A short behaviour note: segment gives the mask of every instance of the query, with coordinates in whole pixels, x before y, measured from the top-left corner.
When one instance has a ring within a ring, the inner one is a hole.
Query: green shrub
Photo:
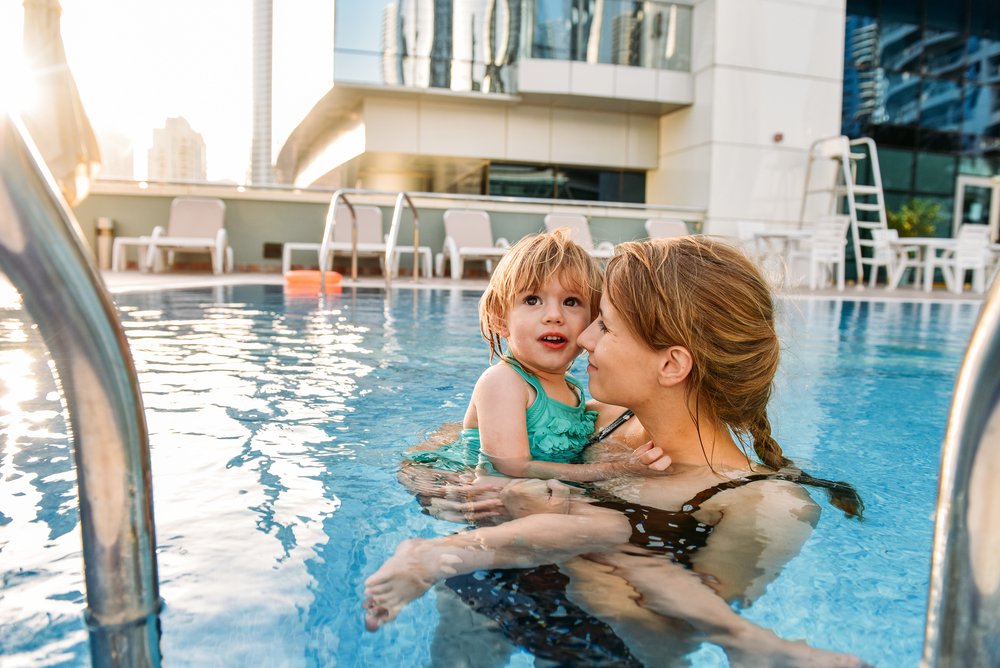
[[[900,207],[898,211],[887,212],[888,226],[897,230],[901,237],[926,237],[935,236],[938,221],[941,217],[941,204],[926,200],[912,199]]]

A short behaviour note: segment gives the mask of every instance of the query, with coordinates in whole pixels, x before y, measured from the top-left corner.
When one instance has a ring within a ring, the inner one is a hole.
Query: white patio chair
[[[650,239],[669,238],[690,235],[687,224],[682,220],[676,219],[652,218],[646,220],[644,225],[647,235]]]
[[[223,271],[231,272],[233,268],[233,256],[225,227],[225,204],[221,199],[209,198],[177,197],[171,203],[170,212],[166,227],[157,225],[150,236],[128,239],[137,245],[146,246],[145,266],[157,271],[163,268],[163,253],[167,254],[167,264],[173,265],[175,253],[210,253],[213,273],[222,275]],[[140,269],[144,265],[140,258]]]
[[[959,227],[955,249],[929,259],[928,270],[941,269],[948,289],[954,293],[959,294],[963,292],[965,283],[966,272],[972,272],[972,288],[974,292],[981,294],[985,292],[987,278],[991,268],[990,231],[988,225],[964,224]]]
[[[449,209],[443,215],[445,234],[443,249],[436,257],[436,275],[444,275],[444,264],[446,260],[450,263],[451,277],[457,280],[463,277],[465,261],[485,261],[487,272],[492,272],[493,262],[500,259],[506,252],[510,244],[505,238],[493,239],[489,215],[486,211]]]
[[[614,253],[614,244],[605,240],[595,245],[590,232],[588,218],[580,214],[568,214],[550,213],[545,216],[544,224],[547,231],[552,232],[558,229],[565,228],[569,230],[571,239],[578,244],[592,256],[596,258],[609,259]]]
[[[832,275],[837,289],[842,292],[845,288],[845,275],[847,232],[850,221],[847,215],[833,215],[821,218],[814,223],[809,247],[801,252],[809,263],[809,287],[813,290],[820,288],[819,276],[821,269],[824,274],[824,286],[827,275]]]
[[[316,242],[287,242],[283,244],[282,263],[282,274],[287,273],[291,267],[291,255],[293,251],[311,251],[317,253],[317,261],[323,269],[329,270],[332,265],[332,257],[337,254],[343,254],[349,259],[351,255],[352,220],[350,211],[346,205],[338,205],[336,212],[332,238],[327,259],[318,258],[322,243]],[[359,205],[354,207],[357,220],[358,241],[357,245],[358,257],[376,257],[380,259],[380,265],[384,265],[384,255],[387,247],[384,239],[381,209],[377,206]]]
[[[900,240],[898,230],[892,228],[872,230],[872,256],[863,260],[864,264],[869,265],[869,287],[876,287],[879,267],[884,267],[886,271],[886,285],[889,290],[897,289],[906,271],[912,269],[914,273],[913,282],[918,284],[923,266],[920,249],[912,245],[906,245],[904,240]]]

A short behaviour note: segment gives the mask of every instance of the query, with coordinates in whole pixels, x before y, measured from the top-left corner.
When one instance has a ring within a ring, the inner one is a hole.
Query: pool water
[[[149,424],[161,594],[166,605],[162,619],[164,660],[170,666],[440,666],[433,649],[439,612],[434,592],[410,605],[397,620],[376,634],[365,633],[360,605],[363,581],[405,537],[447,535],[459,526],[426,516],[394,476],[400,453],[442,423],[461,420],[473,383],[489,358],[475,318],[478,294],[456,290],[399,290],[388,301],[381,291],[347,290],[318,306],[316,298],[285,297],[280,286],[236,287],[117,296],[139,375]],[[877,666],[917,666],[921,651],[940,448],[954,380],[980,305],[807,299],[781,302],[785,351],[771,418],[786,454],[814,475],[850,480],[868,504],[865,522],[849,521],[813,491],[824,510],[817,530],[762,598],[741,613],[788,639],[801,638],[816,646],[855,653]],[[16,302],[0,306],[0,664],[6,666],[81,666],[89,665],[74,471],[62,403],[39,335]],[[725,666],[721,651],[707,644],[689,658],[693,666]],[[531,654],[516,650],[504,661],[511,666],[533,666]]]

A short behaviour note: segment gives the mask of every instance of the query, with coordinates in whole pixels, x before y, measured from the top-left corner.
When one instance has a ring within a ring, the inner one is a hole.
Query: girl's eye
[[[536,305],[540,302],[540,298],[535,295],[529,295],[524,299],[524,303],[531,306]]]
[[[564,300],[564,305],[573,307],[574,306],[578,306],[582,304],[581,300],[575,297],[569,297]]]

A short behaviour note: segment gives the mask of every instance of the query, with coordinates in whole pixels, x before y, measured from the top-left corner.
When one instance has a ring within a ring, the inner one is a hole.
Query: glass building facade
[[[512,70],[521,58],[550,59],[688,71],[690,67],[692,8],[687,5],[656,1],[610,0],[336,0],[334,77],[336,81],[499,93],[517,93],[517,83]]]
[[[877,143],[887,209],[894,210],[913,198],[941,204],[938,234],[951,235],[951,214],[955,205],[956,181],[960,175],[989,177],[1000,174],[1000,2],[996,0],[848,0],[847,5],[842,132],[850,137],[871,136]],[[984,208],[972,195],[965,205],[965,216],[978,223]]]

